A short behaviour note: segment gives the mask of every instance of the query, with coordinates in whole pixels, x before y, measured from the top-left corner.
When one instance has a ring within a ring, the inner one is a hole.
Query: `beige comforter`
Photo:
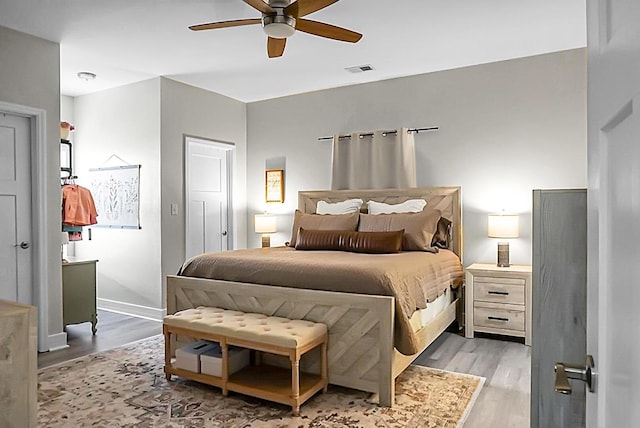
[[[408,321],[416,309],[425,309],[428,302],[435,301],[448,287],[456,287],[463,282],[463,269],[459,259],[452,251],[440,250],[437,254],[417,251],[389,254],[368,254],[334,251],[302,251],[287,247],[240,250],[216,253],[207,253],[196,256],[185,262],[178,274],[185,276],[270,285],[354,293],[392,296],[396,298],[395,346],[403,354],[412,354],[419,351],[419,344]]]

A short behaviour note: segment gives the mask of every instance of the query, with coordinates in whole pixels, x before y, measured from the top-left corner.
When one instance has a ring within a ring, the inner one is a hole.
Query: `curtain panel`
[[[353,189],[368,189],[405,188],[416,187],[416,170],[414,136],[405,127],[396,132],[384,131],[378,131],[371,133],[354,133],[348,136],[344,135],[334,135],[332,155],[332,177],[331,186],[332,190]]]

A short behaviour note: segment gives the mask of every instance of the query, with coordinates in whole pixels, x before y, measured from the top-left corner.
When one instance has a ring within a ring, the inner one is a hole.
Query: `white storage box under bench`
[[[176,358],[175,363],[175,367],[196,373],[200,373],[201,369],[201,361],[200,356],[206,352],[214,351],[219,345],[215,343],[203,340],[198,340],[176,349],[175,354]]]
[[[207,351],[200,355],[201,373],[204,374],[220,377],[222,376],[222,348],[218,344],[212,349]],[[229,347],[228,354],[228,374],[231,375],[250,365],[250,350],[245,348],[233,347]]]

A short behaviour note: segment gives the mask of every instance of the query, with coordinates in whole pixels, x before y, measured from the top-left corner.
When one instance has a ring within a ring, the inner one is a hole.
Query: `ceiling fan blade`
[[[245,3],[251,6],[255,9],[261,12],[267,14],[276,12],[271,8],[268,3],[267,3],[262,0],[243,0]]]
[[[286,8],[285,9],[285,13],[292,15],[297,18],[298,17],[302,17],[325,8],[338,1],[339,0],[297,0]]]
[[[279,57],[283,55],[286,44],[286,38],[281,38],[283,39],[268,37],[267,50],[269,58]]]
[[[215,22],[209,23],[190,26],[189,29],[196,31],[207,30],[212,29],[232,27],[248,25],[259,24],[263,23],[261,19],[243,19],[239,20],[235,20]]]
[[[362,34],[340,27],[316,21],[305,19],[298,19],[296,22],[296,29],[307,33],[327,38],[353,43],[357,42],[362,38]]]

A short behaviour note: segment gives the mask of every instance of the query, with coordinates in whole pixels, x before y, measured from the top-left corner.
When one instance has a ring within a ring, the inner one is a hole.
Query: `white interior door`
[[[30,122],[26,117],[4,114],[0,114],[0,261],[0,299],[22,302],[28,304],[33,304],[32,288],[31,213],[31,189]]]
[[[589,211],[587,352],[594,356],[597,377],[595,394],[587,394],[587,427],[640,427],[640,290],[636,271],[640,258],[640,24],[640,2],[633,0],[588,0],[588,77],[589,81],[588,100]]]
[[[187,137],[185,149],[185,163],[186,225],[186,258],[205,252],[229,250],[230,236],[230,218],[229,214],[230,206],[230,182],[232,151],[234,146],[210,141]]]

